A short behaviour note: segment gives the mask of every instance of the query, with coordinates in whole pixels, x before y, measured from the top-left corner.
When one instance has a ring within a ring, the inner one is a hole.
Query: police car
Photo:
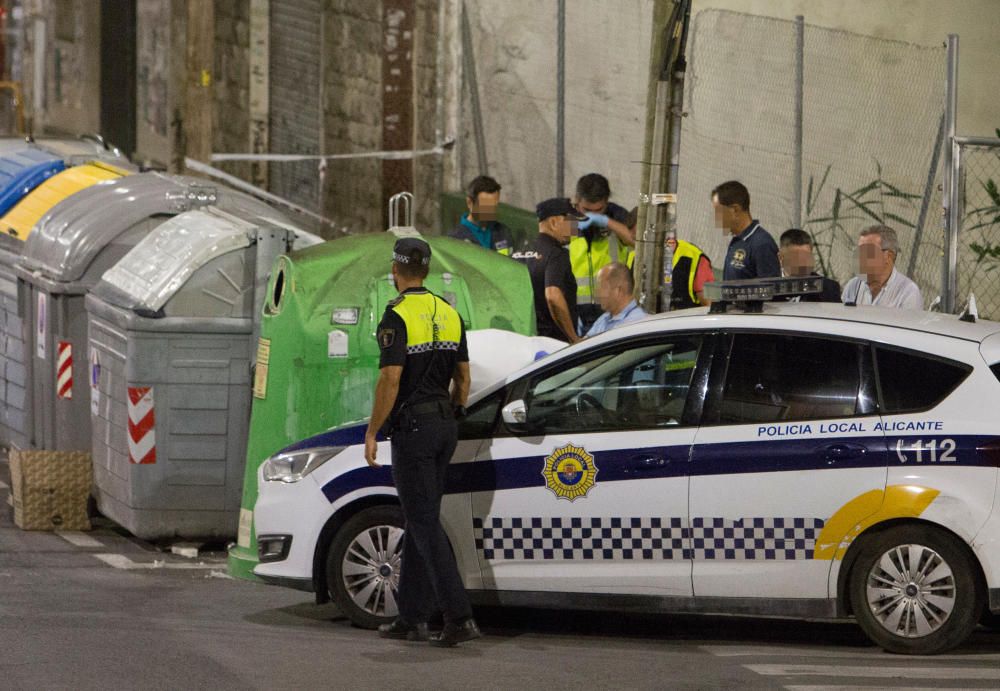
[[[442,520],[474,602],[512,605],[827,618],[853,617],[876,644],[896,653],[930,654],[961,644],[979,622],[1000,614],[1000,508],[997,491],[1000,456],[1000,323],[932,313],[837,305],[765,302],[773,293],[797,289],[783,280],[717,287],[723,300],[712,306],[653,316],[559,351],[476,394],[467,407],[442,506]],[[331,430],[290,447],[263,463],[255,515],[260,563],[254,572],[265,581],[315,591],[320,601],[330,598],[358,625],[371,628],[394,617],[403,520],[390,477],[388,442],[379,444],[380,469],[365,465],[362,425]]]

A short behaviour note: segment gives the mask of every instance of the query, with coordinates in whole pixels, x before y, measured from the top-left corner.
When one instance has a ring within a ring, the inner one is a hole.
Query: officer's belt
[[[399,412],[400,417],[408,416],[413,417],[420,417],[429,415],[434,413],[438,413],[445,417],[453,417],[453,411],[448,401],[440,399],[416,404],[404,406]]]

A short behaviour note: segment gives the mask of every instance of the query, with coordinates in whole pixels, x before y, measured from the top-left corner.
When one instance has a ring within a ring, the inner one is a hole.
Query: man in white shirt
[[[586,333],[586,337],[594,336],[626,323],[640,319],[648,314],[637,303],[633,297],[634,283],[632,273],[624,263],[614,262],[603,266],[598,272],[596,279],[596,296],[601,308],[605,310]]]
[[[867,228],[861,232],[858,243],[860,275],[853,278],[845,285],[841,297],[844,304],[869,305],[895,308],[923,310],[923,300],[918,286],[910,279],[895,269],[895,261],[898,254],[898,240],[896,232],[891,228],[881,225],[875,225]]]

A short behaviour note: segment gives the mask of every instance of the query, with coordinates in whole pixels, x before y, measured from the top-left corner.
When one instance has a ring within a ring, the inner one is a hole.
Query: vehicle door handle
[[[631,458],[629,464],[629,471],[636,472],[651,471],[665,467],[669,463],[669,459],[659,455],[636,455]]]
[[[848,460],[860,458],[866,454],[868,450],[865,446],[857,444],[845,443],[836,443],[830,445],[824,446],[821,450],[828,463],[834,463],[839,460]]]

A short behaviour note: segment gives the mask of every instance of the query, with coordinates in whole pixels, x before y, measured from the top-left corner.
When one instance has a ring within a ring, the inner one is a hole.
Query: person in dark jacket
[[[804,230],[793,228],[787,230],[781,235],[779,255],[783,275],[792,277],[821,276],[814,271],[813,241],[810,234]],[[791,301],[830,302],[840,303],[841,299],[841,289],[838,282],[824,276],[822,282],[822,289],[820,293],[808,294],[791,298],[781,298]]]

